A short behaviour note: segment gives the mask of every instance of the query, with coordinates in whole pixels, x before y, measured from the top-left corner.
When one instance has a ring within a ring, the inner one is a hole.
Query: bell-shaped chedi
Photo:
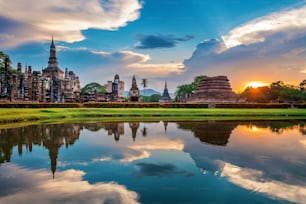
[[[237,97],[235,93],[233,92],[228,79],[227,76],[217,76],[213,77],[208,77],[200,81],[198,86],[195,92],[192,97],[188,99],[188,102],[213,102],[211,103],[218,102],[224,103],[231,102],[235,102],[237,101]]]

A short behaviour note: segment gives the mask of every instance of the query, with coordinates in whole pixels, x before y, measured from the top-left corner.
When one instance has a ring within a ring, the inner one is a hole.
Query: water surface
[[[0,129],[0,203],[184,203],[306,203],[306,128],[304,121],[214,121],[192,122],[160,122],[152,123],[137,122],[107,123],[96,122],[86,123],[48,124],[6,129]]]

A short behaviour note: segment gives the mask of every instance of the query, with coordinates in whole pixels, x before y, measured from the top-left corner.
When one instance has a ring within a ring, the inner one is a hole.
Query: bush
[[[286,103],[227,103],[222,103],[214,105],[217,108],[290,108],[291,106],[290,104]]]

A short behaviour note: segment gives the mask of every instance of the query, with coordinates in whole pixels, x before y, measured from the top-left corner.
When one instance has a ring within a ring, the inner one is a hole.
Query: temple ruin
[[[230,103],[235,102],[237,101],[237,97],[235,93],[233,92],[228,79],[227,76],[217,76],[215,77],[208,77],[200,81],[198,86],[194,94],[186,101],[189,102],[198,102],[217,103],[215,102],[222,103]]]
[[[118,74],[116,74],[114,78],[114,81],[108,81],[107,84],[107,91],[105,95],[106,95],[106,101],[117,102],[123,102],[125,101],[124,94],[124,82],[120,80],[120,79]]]
[[[130,90],[129,91],[129,102],[141,102],[141,97],[139,88],[138,88],[135,76],[134,74],[132,81],[132,86]]]
[[[26,65],[24,73],[22,71],[22,67],[21,63],[18,63],[16,71],[11,68],[9,58],[5,59],[4,67],[0,69],[2,69],[0,73],[2,73],[0,77],[0,100],[17,101],[48,102],[76,102],[80,100],[80,83],[79,78],[74,72],[70,71],[66,68],[64,73],[59,67],[56,55],[56,48],[52,37],[50,49],[50,55],[47,67],[41,71],[32,71],[32,67]]]

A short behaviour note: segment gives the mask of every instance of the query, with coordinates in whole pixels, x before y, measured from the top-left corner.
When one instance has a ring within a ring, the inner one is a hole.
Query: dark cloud
[[[163,164],[144,163],[137,163],[139,164],[135,164],[140,168],[139,174],[138,172],[137,177],[148,177],[146,176],[155,177],[170,177],[178,174],[186,177],[190,177],[194,176],[193,173],[192,173],[185,171],[180,170],[174,165],[169,163]]]
[[[213,39],[207,40],[197,45],[197,46],[191,57],[191,58],[185,60],[184,63],[185,67],[194,68],[202,68],[206,67],[207,69],[214,68],[216,65],[233,63],[246,62],[250,61],[250,63],[257,60],[260,61],[268,61],[273,62],[277,64],[280,61],[272,61],[277,58],[281,59],[287,55],[290,62],[294,59],[289,57],[298,57],[297,55],[301,55],[305,51],[306,43],[306,35],[297,36],[291,39],[286,34],[282,33],[277,33],[272,36],[268,37],[265,41],[248,45],[242,45],[224,50],[222,52],[222,48],[225,48],[224,42]],[[289,56],[294,50],[297,56]]]
[[[139,41],[135,47],[135,48],[140,49],[145,49],[164,48],[171,48],[176,46],[178,42],[181,42],[188,41],[194,38],[193,36],[189,35],[184,36],[179,38],[172,35],[163,35],[159,34],[157,35],[139,35],[138,37]]]
[[[23,27],[22,23],[19,22],[8,18],[6,18],[2,16],[0,16],[0,33],[9,33],[14,32],[19,29]]]

